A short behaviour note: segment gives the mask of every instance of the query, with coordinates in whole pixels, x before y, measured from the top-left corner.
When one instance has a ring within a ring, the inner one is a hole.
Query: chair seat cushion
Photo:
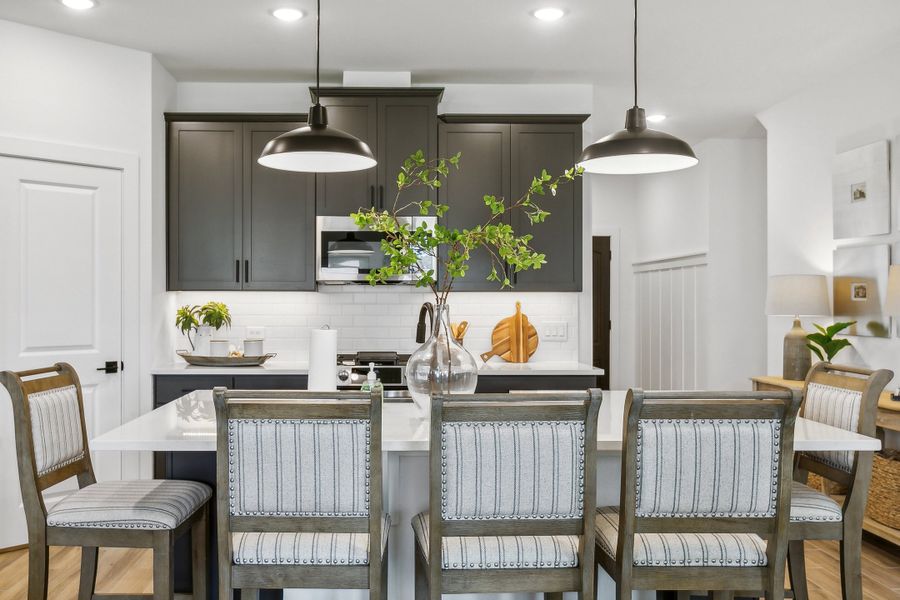
[[[644,533],[635,535],[633,566],[669,567],[757,567],[767,565],[766,546],[765,540],[754,534],[712,533]],[[596,536],[599,547],[607,555],[615,559],[618,540],[619,515],[617,507],[599,507],[596,522]]]
[[[78,490],[50,508],[47,515],[47,526],[90,528],[133,529],[175,529],[189,517],[211,497],[212,491],[208,485],[191,481],[165,480],[101,481]]]
[[[579,536],[569,535],[557,536],[484,536],[444,537],[442,544],[442,569],[513,569],[536,568],[568,568],[577,567],[579,563]],[[427,559],[429,548],[429,516],[426,511],[413,517],[412,525],[417,540]]]
[[[256,565],[264,564],[279,565],[367,565],[369,561],[369,533],[271,532],[238,532],[232,534],[233,564]],[[385,514],[382,521],[382,555],[386,548],[390,526],[390,518]]]
[[[793,482],[790,517],[791,522],[842,522],[842,507],[828,495],[813,489],[799,482]]]

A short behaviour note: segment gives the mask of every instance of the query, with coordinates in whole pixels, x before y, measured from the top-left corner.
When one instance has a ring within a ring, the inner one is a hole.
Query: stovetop
[[[363,351],[354,353],[338,353],[337,358],[337,364],[340,366],[368,366],[370,362],[378,366],[405,366],[410,356],[411,355],[402,353],[382,351]]]

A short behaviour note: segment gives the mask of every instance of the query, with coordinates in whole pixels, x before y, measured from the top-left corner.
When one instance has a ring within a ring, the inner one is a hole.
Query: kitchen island
[[[413,403],[385,403],[383,416],[384,488],[384,507],[391,515],[389,562],[389,598],[411,600],[413,596],[413,537],[409,519],[428,506],[428,427]],[[90,445],[94,451],[154,451],[171,455],[192,456],[191,462],[173,461],[174,469],[166,473],[167,477],[201,480],[211,484],[215,483],[215,415],[210,390],[199,390],[185,395],[122,426],[93,439]],[[597,465],[598,505],[617,505],[619,500],[620,468],[625,392],[604,392],[598,423],[597,447],[600,452]],[[795,429],[795,450],[841,450],[876,451],[881,448],[878,440],[800,418]],[[364,591],[288,590],[284,594],[284,598],[298,600],[346,600],[368,597]],[[599,599],[613,599],[612,582],[604,575],[600,578]],[[535,595],[520,594],[508,596],[519,600],[533,600]],[[646,600],[654,597],[650,591],[638,596]],[[185,572],[180,574],[182,584],[190,578]]]

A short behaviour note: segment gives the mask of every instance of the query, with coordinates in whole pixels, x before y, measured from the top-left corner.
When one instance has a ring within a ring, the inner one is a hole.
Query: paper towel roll
[[[336,390],[337,331],[336,329],[312,329],[310,336],[308,389],[314,391],[331,391]]]

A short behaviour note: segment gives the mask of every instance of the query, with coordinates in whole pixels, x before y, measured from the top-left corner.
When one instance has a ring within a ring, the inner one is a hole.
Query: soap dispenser
[[[369,392],[382,389],[382,384],[378,378],[374,368],[376,363],[370,361],[366,382],[363,383],[360,390],[364,392]]]

